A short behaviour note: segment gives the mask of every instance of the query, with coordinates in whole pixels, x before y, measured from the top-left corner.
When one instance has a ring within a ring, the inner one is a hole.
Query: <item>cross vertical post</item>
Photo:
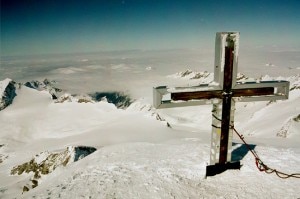
[[[220,163],[226,163],[227,159],[228,143],[229,136],[230,118],[231,103],[232,95],[231,91],[232,83],[233,60],[233,53],[234,49],[233,42],[234,41],[230,40],[228,42],[227,40],[227,45],[225,48],[225,58],[224,75],[223,92],[224,90],[223,97],[223,104],[221,130],[220,151],[220,157],[219,159]]]
[[[207,100],[211,101],[213,105],[212,116],[212,132],[211,137],[210,164],[206,169],[206,176],[210,176],[218,174],[228,169],[240,169],[240,162],[231,162],[231,156],[232,140],[233,134],[232,130],[234,114],[234,109],[235,102],[261,101],[274,100],[283,100],[288,98],[289,90],[289,82],[285,81],[272,81],[250,82],[236,82],[238,61],[239,36],[239,32],[218,32],[216,35],[215,52],[214,81],[209,84],[204,84],[192,87],[180,87],[170,88],[166,86],[161,86],[153,88],[153,93],[154,107],[159,109],[162,108],[168,108],[189,106],[202,105],[207,104]]]

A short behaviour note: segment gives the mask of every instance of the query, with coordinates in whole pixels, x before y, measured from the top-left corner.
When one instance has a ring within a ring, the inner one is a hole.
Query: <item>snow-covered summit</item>
[[[46,88],[32,82],[34,89],[23,86],[15,88],[17,95],[11,105],[0,112],[0,197],[7,198],[70,198],[79,197],[104,198],[145,198],[149,196],[155,198],[209,198],[234,197],[245,198],[253,197],[262,198],[269,197],[294,198],[299,196],[299,182],[293,178],[284,182],[273,175],[265,175],[257,170],[253,158],[238,138],[234,137],[234,157],[239,157],[243,165],[240,171],[230,171],[204,180],[206,165],[209,159],[209,149],[211,125],[211,105],[156,110],[144,97],[133,101],[128,95],[115,92],[97,92],[77,95],[71,94],[63,94],[54,101]],[[287,101],[267,102],[254,102],[236,103],[235,126],[261,155],[266,164],[289,173],[298,172],[299,158],[300,118],[300,76],[296,75],[289,77],[280,77],[262,76],[258,81],[283,79],[290,81],[290,97]],[[188,71],[176,76],[170,76],[174,81],[203,82],[209,83],[213,77],[212,73]],[[92,146],[98,150],[79,161],[73,162],[74,148],[67,146]],[[250,81],[253,79],[243,74],[238,74],[238,81]],[[10,84],[10,79],[1,83],[1,91]],[[126,108],[118,109],[118,105],[126,105]],[[269,187],[274,187],[275,192],[270,192]],[[67,161],[70,156],[72,161]],[[173,128],[168,128],[168,124]]]

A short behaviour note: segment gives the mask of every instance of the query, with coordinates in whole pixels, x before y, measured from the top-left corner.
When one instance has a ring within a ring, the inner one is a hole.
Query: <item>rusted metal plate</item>
[[[274,93],[274,87],[267,87],[263,88],[255,88],[243,89],[239,89],[233,90],[233,97],[239,97],[254,96],[271,95],[275,94]]]
[[[194,100],[209,99],[218,98],[222,98],[222,93],[223,91],[219,90],[221,91],[203,91],[189,92],[175,93],[171,93],[171,99],[175,101],[181,100],[185,101]]]
[[[228,92],[232,89],[233,67],[234,54],[233,53],[234,49],[233,45],[233,41],[229,41],[228,43],[232,46],[228,47],[225,47],[225,58],[224,73],[223,91]]]

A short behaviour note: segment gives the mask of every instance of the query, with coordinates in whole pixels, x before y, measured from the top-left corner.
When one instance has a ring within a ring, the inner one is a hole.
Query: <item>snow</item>
[[[240,44],[239,43],[240,39],[240,35],[239,32],[237,32],[231,35],[234,36],[234,52],[235,60],[238,60],[239,54],[239,48]]]
[[[300,180],[292,178],[284,180],[273,174],[268,175],[257,170],[253,156],[248,152],[234,134],[233,159],[240,160],[243,166],[240,170],[229,170],[216,176],[205,178],[205,170],[209,160],[212,105],[156,110],[151,104],[151,87],[161,83],[185,86],[212,82],[213,73],[198,71],[174,68],[168,70],[161,67],[153,67],[151,58],[145,66],[141,60],[134,63],[125,63],[123,59],[116,59],[110,64],[103,58],[103,63],[92,63],[93,57],[75,58],[87,67],[74,66],[66,67],[65,61],[58,67],[37,74],[38,79],[52,78],[58,82],[56,86],[63,89],[63,95],[55,101],[47,89],[39,91],[25,86],[16,89],[16,96],[13,103],[0,112],[0,198],[296,198],[300,196]],[[287,68],[278,67],[271,67],[279,71],[268,74],[260,73],[255,75],[260,81],[279,79],[290,81],[290,95],[288,100],[272,102],[236,102],[235,127],[255,149],[267,166],[288,173],[299,173],[300,167],[300,123],[298,119],[300,112],[300,75]],[[51,154],[58,153],[77,146],[86,146],[95,147],[97,151],[75,162],[71,162],[64,166],[58,166],[50,173],[38,179],[38,186],[22,194],[24,186],[29,186],[34,174],[11,175],[11,169],[34,158],[40,163]],[[78,102],[92,90],[97,91],[118,91],[121,84],[136,100],[126,109],[120,109],[104,100],[97,102],[87,98],[82,104]],[[254,80],[253,76],[239,74],[240,81]],[[10,80],[0,81],[0,89],[5,88]],[[13,74],[14,66],[4,74]],[[110,81],[103,78],[109,74]],[[198,73],[202,77],[193,79]],[[123,56],[132,58],[131,53]],[[18,78],[13,80],[19,82]]]
[[[8,85],[12,80],[8,78],[7,78],[4,80],[0,81],[0,95],[1,93],[0,97],[2,97],[5,90]]]
[[[225,61],[225,52],[223,49],[221,52],[220,58],[221,56],[221,64],[220,62],[221,66],[221,73],[225,72],[224,71]],[[221,37],[221,42],[220,46],[226,46],[226,42],[227,36],[226,34],[222,34]]]

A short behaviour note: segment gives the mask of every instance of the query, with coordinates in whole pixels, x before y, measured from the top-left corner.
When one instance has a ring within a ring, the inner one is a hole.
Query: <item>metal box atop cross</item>
[[[192,87],[178,87],[170,88],[166,86],[157,87],[153,89],[154,107],[159,109],[164,108],[168,108],[199,105],[207,104],[210,99],[213,105],[212,116],[212,132],[211,137],[210,164],[207,168],[207,175],[214,175],[231,168],[240,168],[240,164],[231,163],[232,141],[233,132],[232,127],[234,123],[234,102],[281,100],[288,99],[289,89],[289,81],[271,81],[249,82],[237,82],[238,53],[239,47],[239,32],[218,32],[216,35],[215,50],[214,81],[210,83]]]

